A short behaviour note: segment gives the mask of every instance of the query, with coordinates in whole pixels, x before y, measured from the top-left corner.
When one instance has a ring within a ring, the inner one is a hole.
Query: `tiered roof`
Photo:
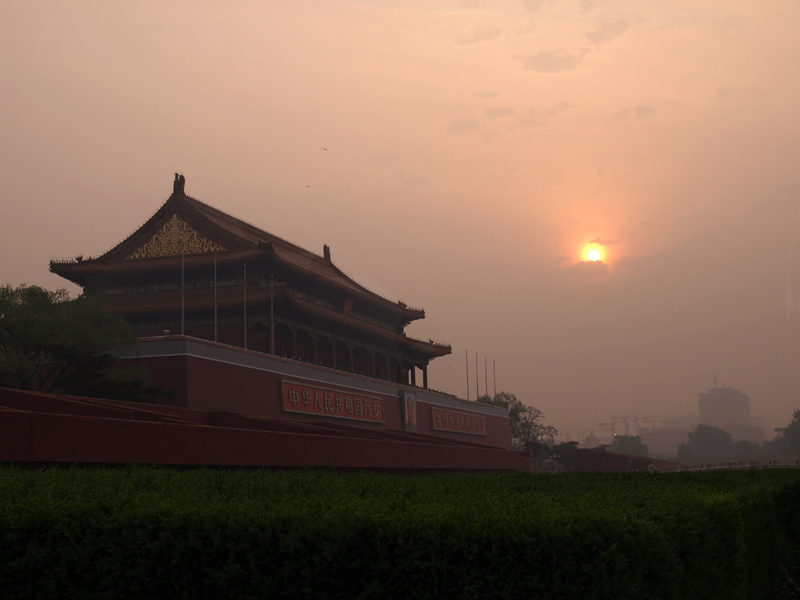
[[[219,265],[248,262],[261,257],[269,257],[288,270],[314,279],[344,294],[360,304],[370,305],[393,314],[401,326],[426,316],[423,309],[409,307],[401,302],[393,302],[361,286],[333,264],[327,246],[322,257],[184,194],[184,177],[176,175],[173,193],[151,218],[124,240],[100,256],[87,259],[53,260],[50,264],[51,271],[83,287],[91,276],[109,276],[179,269],[182,259],[187,269],[212,264],[216,260]],[[125,295],[107,297],[108,310],[118,314],[158,312],[180,300],[161,293],[150,295]],[[284,297],[295,310],[340,324],[343,318],[349,326],[370,333],[380,328],[292,295],[285,286],[275,286],[275,298]],[[433,356],[450,354],[450,345],[414,340],[399,332],[396,337],[401,346],[411,347]],[[185,308],[199,307],[213,300],[212,292],[193,290]],[[248,304],[268,301],[273,293],[269,288],[250,291],[248,285]],[[233,292],[220,288],[219,305],[241,303],[240,296],[225,298]]]

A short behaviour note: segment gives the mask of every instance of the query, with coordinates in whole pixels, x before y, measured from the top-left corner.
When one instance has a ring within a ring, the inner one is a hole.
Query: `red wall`
[[[308,423],[328,422],[349,424],[369,429],[386,430],[403,430],[403,411],[399,395],[370,391],[368,395],[380,397],[384,405],[384,423],[377,423],[342,419],[320,415],[307,415],[282,411],[281,382],[284,378],[319,387],[348,392],[368,386],[370,380],[357,375],[348,376],[353,380],[353,388],[307,380],[258,369],[186,355],[133,358],[131,362],[145,362],[150,370],[153,382],[178,392],[171,404],[197,409],[215,409]],[[430,436],[467,443],[512,449],[508,417],[480,412],[480,416],[487,420],[487,436],[437,430],[433,428],[431,407],[435,405],[420,399],[425,394],[435,399],[435,393],[417,389],[418,433]],[[458,401],[457,407],[443,406],[449,410],[469,415],[473,405],[478,412],[483,407],[466,401]],[[398,383],[398,392],[403,387]]]
[[[408,471],[452,471],[527,470],[530,464],[528,453],[436,441],[426,436],[402,432],[371,432],[357,427],[313,426],[229,413],[145,405],[0,389],[0,462],[131,463],[182,465],[232,465],[282,467],[325,465],[348,469],[378,469]]]

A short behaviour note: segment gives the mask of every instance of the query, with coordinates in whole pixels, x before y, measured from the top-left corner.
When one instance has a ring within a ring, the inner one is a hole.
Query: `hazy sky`
[[[471,398],[475,399],[475,351],[479,354],[481,392],[485,389],[483,362],[497,363],[497,386],[542,409],[549,423],[561,430],[592,429],[611,415],[697,415],[697,395],[719,381],[750,395],[753,416],[765,417],[769,428],[786,424],[800,404],[800,311],[786,299],[800,300],[800,2],[796,0],[596,0],[432,0],[165,2],[47,2],[4,0],[0,5],[0,282],[38,284],[53,289],[68,283],[47,271],[50,258],[101,254],[131,233],[168,198],[176,170],[186,176],[186,193],[317,253],[328,243],[336,266],[377,293],[426,309],[427,318],[407,328],[409,335],[451,343],[454,354],[431,363],[430,386],[466,397],[465,351],[469,350]],[[604,252],[602,263],[585,263],[584,247],[594,240]]]

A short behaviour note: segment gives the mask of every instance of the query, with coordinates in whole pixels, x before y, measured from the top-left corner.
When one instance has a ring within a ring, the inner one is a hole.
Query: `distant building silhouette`
[[[647,445],[651,456],[656,457],[662,457],[675,456],[679,445],[688,441],[688,429],[680,426],[676,427],[667,427],[663,426],[657,428],[653,427],[643,428],[639,429],[639,434],[643,443]]]
[[[600,446],[602,442],[602,440],[596,436],[595,436],[593,432],[590,432],[590,435],[583,440],[582,447],[591,449],[596,448]]]
[[[751,415],[749,396],[736,389],[725,386],[719,387],[715,386],[707,392],[698,394],[700,423],[718,427],[730,433],[733,441],[746,440],[756,443],[761,443],[764,439],[763,430],[754,424]]]

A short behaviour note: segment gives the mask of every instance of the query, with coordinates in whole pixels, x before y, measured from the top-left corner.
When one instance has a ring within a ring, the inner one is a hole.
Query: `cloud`
[[[536,31],[536,22],[531,19],[526,27],[516,30],[516,34],[520,36],[526,36]]]
[[[512,58],[521,62],[525,69],[541,73],[557,73],[575,70],[582,61],[588,51],[584,49],[576,53],[572,53],[562,50],[540,51],[534,55],[516,55]]]
[[[615,274],[620,277],[628,277],[638,275],[644,272],[647,268],[647,258],[643,257],[637,257],[623,256],[616,260],[614,264],[615,270]]]
[[[458,136],[470,133],[480,128],[480,124],[476,118],[472,116],[468,116],[452,122],[448,125],[447,130],[450,133]]]
[[[523,115],[518,118],[514,124],[509,128],[509,132],[523,131],[533,128],[542,127],[547,124],[549,117],[557,114],[572,107],[571,105],[565,102],[559,102],[558,104],[543,111],[538,111],[532,107]]]
[[[456,38],[455,44],[461,46],[468,46],[498,38],[502,33],[502,29],[498,28],[487,28],[474,31],[470,33],[461,35]]]
[[[570,108],[573,108],[571,104],[562,101],[556,105],[546,110],[545,113],[548,115],[554,115],[564,111]]]
[[[601,25],[597,30],[585,33],[584,37],[594,44],[604,44],[622,35],[630,28],[630,24],[624,20],[616,21],[618,22]]]
[[[520,131],[543,126],[546,124],[546,118],[538,113],[534,108],[531,108],[522,116],[509,128],[509,132]]]
[[[632,277],[641,277],[650,275],[664,267],[669,255],[665,253],[659,253],[642,256],[622,256],[614,262],[614,271],[615,277],[627,278]]]
[[[656,109],[654,107],[647,105],[640,105],[630,109],[625,109],[616,113],[611,116],[611,123],[617,123],[626,120],[636,120],[648,118],[652,116],[656,113]]]
[[[479,92],[475,92],[471,94],[471,97],[479,99],[492,99],[500,96],[500,94],[496,92],[486,91]]]
[[[563,269],[558,272],[558,276],[569,278],[573,280],[586,281],[607,275],[608,273],[608,266],[602,261],[580,261],[567,268]]]
[[[460,0],[460,9],[469,11],[472,10],[484,9],[489,8],[488,2],[485,0]]]
[[[549,260],[548,262],[552,264],[556,264],[571,260],[571,257],[567,256],[556,256]]]
[[[546,9],[553,5],[557,4],[557,0],[521,0],[524,6],[528,13],[532,13],[541,11]]]
[[[593,11],[594,9],[598,7],[601,3],[594,0],[580,0],[579,5],[580,7],[579,12],[582,14],[586,14]]]
[[[495,119],[506,117],[516,112],[515,109],[508,107],[486,107],[485,111],[487,116],[490,118]]]
[[[603,239],[599,237],[597,237],[587,243],[591,243],[596,244],[603,246],[616,244],[621,243],[617,240]]]
[[[424,188],[430,188],[431,186],[430,182],[418,175],[413,176],[408,174],[406,171],[401,171],[397,173],[397,181],[401,186]]]

